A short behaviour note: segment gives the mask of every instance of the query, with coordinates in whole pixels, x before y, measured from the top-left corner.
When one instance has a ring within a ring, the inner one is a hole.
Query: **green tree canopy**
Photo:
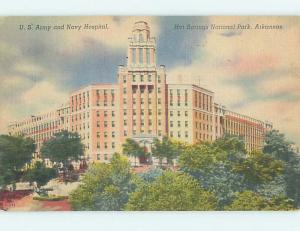
[[[238,163],[233,166],[235,171],[244,175],[246,183],[250,189],[254,189],[261,184],[272,181],[273,180],[284,172],[284,166],[282,161],[274,159],[272,156],[265,154],[261,152],[254,152],[247,158],[242,160]]]
[[[277,130],[270,130],[266,135],[265,141],[264,152],[265,153],[275,158],[275,159],[283,161],[284,165],[284,181],[280,181],[282,182],[281,188],[285,187],[286,195],[290,198],[294,200],[295,206],[300,206],[300,156],[292,150],[292,143],[287,140],[284,134],[281,133]]]
[[[236,198],[235,199],[229,206],[225,207],[225,210],[242,211],[250,211],[269,210],[292,210],[293,206],[291,200],[285,197],[280,197],[266,198],[258,194],[251,191],[245,191],[236,194]]]
[[[134,140],[129,138],[128,138],[122,146],[123,148],[123,154],[127,155],[128,156],[134,157],[135,163],[135,167],[136,165],[136,159],[141,157],[145,157],[146,155],[146,151],[145,153],[144,147],[140,146],[140,144]]]
[[[147,184],[142,184],[135,192],[131,193],[129,200],[125,208],[127,210],[157,211],[181,211],[204,210],[212,210],[216,209],[217,205],[217,199],[214,194],[210,192],[203,189],[196,180],[186,174],[177,172],[165,171],[162,175],[152,182]]]
[[[127,159],[123,157],[118,154],[114,154],[109,164],[101,163],[94,164],[90,166],[88,170],[84,175],[82,180],[82,184],[75,190],[71,193],[70,197],[70,201],[73,209],[78,210],[84,210],[113,211],[122,210],[124,206],[128,201],[129,193],[135,189],[135,175],[130,172],[130,165]]]
[[[177,158],[181,153],[183,151],[184,145],[183,143],[179,142],[172,141],[171,139],[165,136],[161,139],[163,140],[156,139],[154,140],[152,148],[152,155],[158,159],[161,166],[164,159],[166,159],[166,160],[169,165],[171,165],[173,164],[173,160]]]
[[[46,185],[49,181],[57,176],[57,173],[55,169],[51,168],[47,168],[45,164],[43,162],[39,161],[37,161],[33,166],[26,171],[24,176],[24,180],[27,180],[32,183],[32,182],[36,182],[37,183],[37,187],[40,187]]]
[[[42,157],[45,158],[49,159],[54,162],[61,163],[65,164],[66,165],[72,161],[77,160],[84,154],[84,146],[81,142],[81,140],[78,134],[79,133],[74,133],[66,131],[62,131],[62,132],[57,133],[51,138],[45,142],[43,144],[41,150]]]
[[[8,184],[15,183],[21,176],[21,171],[25,164],[30,162],[35,149],[34,141],[32,139],[23,137],[24,136],[18,136],[0,135],[0,185],[4,186]]]

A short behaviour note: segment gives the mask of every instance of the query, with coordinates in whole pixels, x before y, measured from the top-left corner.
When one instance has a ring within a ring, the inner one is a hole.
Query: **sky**
[[[151,29],[151,35],[157,38],[157,62],[166,66],[168,82],[196,83],[215,92],[215,101],[224,105],[231,110],[251,116],[264,121],[271,121],[274,127],[284,133],[292,141],[300,147],[300,25],[300,17],[114,17],[106,16],[104,17],[0,17],[0,133],[7,133],[7,123],[35,114],[52,110],[67,100],[69,92],[83,86],[93,83],[116,83],[117,65],[126,64],[127,40],[130,35],[134,22],[141,20],[147,21]],[[23,31],[18,29],[20,24],[26,25],[31,23],[35,25],[92,24],[109,24],[109,30],[67,31]],[[186,29],[187,24],[200,26],[223,25],[250,25],[253,29],[224,29],[214,30],[206,29],[190,30]],[[281,30],[254,29],[256,24],[263,25],[283,25]],[[185,25],[185,30],[174,29],[174,25]]]

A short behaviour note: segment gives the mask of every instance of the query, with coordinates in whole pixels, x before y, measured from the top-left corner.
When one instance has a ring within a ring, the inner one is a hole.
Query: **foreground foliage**
[[[32,158],[32,155],[35,149],[34,143],[32,139],[21,136],[16,136],[0,135],[0,188],[5,186],[9,184],[14,184],[19,181],[22,176],[22,171],[25,166],[25,164],[30,162]]]
[[[135,190],[134,175],[130,171],[130,166],[128,160],[118,154],[114,154],[111,160],[110,164],[101,163],[90,166],[87,172],[82,179],[82,183],[76,190],[71,193],[70,198],[71,205],[74,210],[104,210],[111,211],[122,210],[129,197],[129,193]]]
[[[203,189],[196,180],[186,174],[177,172],[165,171],[162,175],[152,182],[143,185],[130,195],[129,201],[125,207],[127,210],[162,211],[181,211],[204,210],[215,210],[217,206],[217,200],[216,196],[212,193]]]

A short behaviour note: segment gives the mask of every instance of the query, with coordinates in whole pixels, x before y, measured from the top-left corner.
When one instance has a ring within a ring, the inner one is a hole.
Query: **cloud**
[[[300,39],[299,18],[295,17],[209,17],[209,23],[218,25],[249,24],[254,27],[256,24],[275,25],[283,25],[283,30],[213,30],[206,32],[205,39],[202,40],[201,46],[195,47],[190,56],[192,56],[192,64],[177,66],[168,71],[168,78],[174,82],[183,80],[199,82],[203,86],[214,91],[215,95],[216,101],[223,104],[228,108],[262,120],[271,120],[276,128],[287,134],[289,138],[293,140],[300,145],[300,131],[298,128],[300,124],[300,119],[299,115],[300,109],[299,87],[300,56],[299,49]]]

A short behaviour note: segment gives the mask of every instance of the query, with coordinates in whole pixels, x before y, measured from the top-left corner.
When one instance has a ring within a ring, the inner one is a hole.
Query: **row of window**
[[[152,82],[152,77],[156,77],[155,76],[149,75],[142,75],[136,76],[138,75],[132,75],[132,82],[137,82],[138,79],[141,82],[146,82],[146,79],[148,82]],[[123,83],[127,83],[127,77],[125,74],[123,77]],[[157,77],[157,82],[160,83],[161,83],[161,78],[159,74]]]
[[[137,62],[138,61],[138,63],[143,64],[144,62],[148,64],[150,64],[150,49],[148,48],[131,48],[132,50],[132,61],[135,65]],[[144,50],[146,51],[146,57],[144,57],[143,49]],[[138,55],[137,54],[138,51]],[[137,59],[138,56],[138,60]]]
[[[108,160],[108,156],[110,155],[106,154],[103,154],[103,160],[106,160],[104,161]],[[101,160],[101,154],[97,154],[97,160]]]
[[[212,122],[212,115],[210,115],[203,113],[195,111],[194,115],[196,116],[194,117],[200,120],[208,121]]]
[[[174,121],[170,121],[170,127],[174,127]],[[181,121],[177,121],[177,127],[181,127]],[[187,127],[188,127],[188,121],[184,121],[184,126]]]
[[[212,100],[212,96],[211,96],[198,92],[195,93],[194,102],[195,106],[200,108],[204,110],[212,112],[212,107],[213,103]]]
[[[108,149],[109,147],[109,143],[108,142],[104,142],[104,149]],[[112,142],[110,146],[112,149],[116,149],[114,148],[116,147],[115,142]],[[100,142],[97,142],[97,149],[98,149],[102,148],[100,146]]]
[[[172,117],[174,115],[175,111],[170,111],[170,116]],[[181,114],[182,111],[177,111],[177,116],[181,116],[182,112]],[[188,111],[184,111],[184,116],[188,116]]]
[[[195,122],[195,125],[196,129],[204,130],[212,132],[212,126],[208,124],[201,123]]]
[[[140,91],[142,97],[145,92],[147,92],[151,98],[151,94],[153,93],[153,88],[148,88],[148,92],[145,87],[141,87],[139,93]],[[139,88],[135,87],[132,90],[132,92],[134,95],[138,93],[138,89]],[[127,94],[127,88],[125,88],[127,87],[123,88],[123,94]],[[161,93],[161,89],[159,86],[157,89],[157,93]]]
[[[213,136],[208,134],[202,133],[200,133],[196,132],[195,135],[196,139],[201,140],[208,141],[212,141],[213,140]]]
[[[83,120],[87,118],[89,118],[89,112],[84,113],[86,112],[82,113],[83,114],[79,113],[74,115],[72,115],[71,120],[72,122],[83,119]]]
[[[143,104],[141,105],[145,104],[145,100],[144,98],[140,98],[140,104]],[[137,104],[137,100],[138,99],[134,98],[132,100],[133,105],[136,105]],[[157,104],[160,105],[161,105],[162,101],[161,102],[161,98],[158,98],[157,100]],[[125,98],[123,98],[123,104],[127,104],[127,99]],[[152,101],[149,97],[148,102],[148,104],[152,104]]]
[[[36,126],[28,128],[21,129],[19,132],[22,134],[30,134],[35,132],[39,132],[45,130],[54,129],[61,124],[59,120],[55,121],[49,122],[48,123],[40,124]]]
[[[170,131],[169,135],[170,133],[170,137],[175,137],[175,135],[176,133],[177,137],[176,135],[177,138],[181,138],[182,136],[181,131],[178,131],[177,133],[173,131]],[[187,131],[184,132],[184,137],[187,138],[189,137],[189,132]]]

